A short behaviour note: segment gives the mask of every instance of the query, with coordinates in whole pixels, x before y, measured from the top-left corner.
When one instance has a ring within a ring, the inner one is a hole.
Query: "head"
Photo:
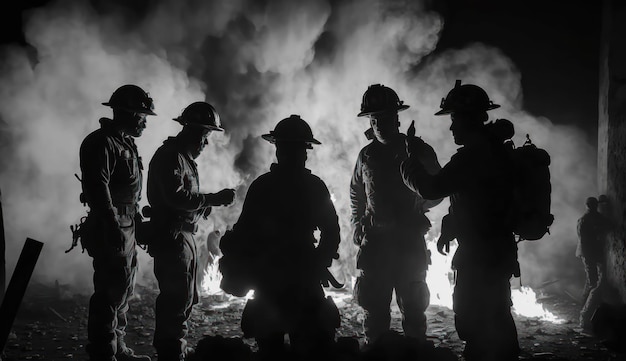
[[[113,122],[118,129],[126,134],[134,137],[138,137],[142,135],[143,131],[146,127],[147,115],[157,115],[153,112],[154,107],[152,98],[150,98],[148,93],[136,85],[128,84],[120,87],[113,92],[109,101],[101,104],[112,107],[113,111]]]
[[[276,155],[278,163],[285,166],[296,168],[304,168],[307,157],[307,150],[312,148],[312,144],[322,144],[313,137],[312,131],[307,122],[301,119],[299,115],[293,115],[282,120],[276,125],[275,129],[266,134],[262,135],[264,139],[276,145]]]
[[[400,124],[397,111],[391,110],[389,111],[379,112],[368,115],[373,133],[376,139],[385,145],[398,136]]]
[[[222,131],[220,116],[212,105],[206,102],[194,102],[185,108],[180,116],[173,119],[183,125],[183,129],[179,135],[179,137],[183,142],[189,154],[195,159],[199,156],[208,143],[208,138],[213,131]]]
[[[440,106],[441,110],[435,113],[435,115],[450,115],[452,120],[451,130],[456,144],[461,145],[465,145],[474,135],[484,131],[484,126],[488,119],[487,111],[501,107],[493,103],[483,89],[473,84],[467,84],[461,85],[461,80],[457,80],[454,87],[442,101]]]
[[[592,211],[597,211],[598,205],[598,199],[597,199],[594,197],[588,197],[585,202],[587,209],[591,210]]]
[[[452,122],[450,128],[449,128],[453,136],[455,144],[460,145],[465,145],[478,134],[480,134],[484,129],[485,123],[488,119],[488,116],[486,112],[452,112],[450,114]]]
[[[179,135],[179,139],[181,139],[187,152],[193,159],[197,159],[208,144],[208,139],[212,131],[208,128],[194,125],[185,125]]]
[[[377,140],[382,143],[385,144],[395,138],[399,133],[400,124],[397,113],[410,107],[400,100],[396,92],[390,88],[380,84],[373,84],[368,87],[362,98],[361,111],[357,116],[361,117],[366,116],[370,119],[370,125]]]

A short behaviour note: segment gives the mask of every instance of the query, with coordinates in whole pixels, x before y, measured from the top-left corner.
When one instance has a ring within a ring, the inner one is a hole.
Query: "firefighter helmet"
[[[194,125],[209,129],[213,131],[221,131],[225,130],[221,126],[220,117],[215,108],[211,104],[202,101],[198,101],[187,106],[179,117],[172,119],[184,125]]]
[[[101,103],[114,109],[119,109],[135,113],[141,113],[151,115],[157,115],[153,112],[154,108],[153,100],[148,93],[138,86],[132,84],[128,84],[120,87],[113,92],[108,102]]]
[[[391,110],[394,111],[401,111],[410,107],[404,104],[404,102],[400,100],[396,92],[390,88],[380,84],[373,84],[368,87],[362,98],[361,109],[357,116],[360,117]]]
[[[594,197],[588,197],[585,202],[586,206],[593,209],[597,208],[598,203],[598,199]]]
[[[471,84],[465,84],[461,85],[461,80],[456,80],[455,86],[441,102],[440,106],[441,110],[435,113],[435,115],[443,115],[458,111],[463,112],[475,112],[492,110],[500,107],[500,105],[492,103],[487,94],[481,87]]]
[[[312,136],[313,134],[311,129],[307,122],[301,119],[299,115],[291,115],[291,116],[280,121],[278,123],[273,131],[271,131],[267,134],[262,135],[262,138],[274,144],[279,141],[292,142],[301,142],[306,144],[307,148],[311,149],[313,144],[322,144]]]

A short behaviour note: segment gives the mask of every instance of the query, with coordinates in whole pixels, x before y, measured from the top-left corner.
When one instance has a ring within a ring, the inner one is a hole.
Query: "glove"
[[[224,206],[229,205],[233,202],[235,194],[235,190],[228,188],[220,191],[214,194],[210,194],[206,195],[206,205],[211,206]]]
[[[362,246],[361,245],[365,236],[365,227],[360,221],[359,223],[355,225],[355,227],[353,235],[353,243],[358,246]]]
[[[212,208],[213,207],[209,206],[205,208],[204,207],[202,215],[203,219],[208,219],[208,216],[211,214]]]

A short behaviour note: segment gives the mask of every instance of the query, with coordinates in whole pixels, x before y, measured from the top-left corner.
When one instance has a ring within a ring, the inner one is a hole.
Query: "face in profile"
[[[118,118],[124,126],[123,127],[123,132],[133,137],[140,137],[145,129],[146,129],[147,115],[143,113],[130,112],[122,110],[116,112],[116,118]]]
[[[474,114],[457,112],[452,112],[451,117],[452,123],[450,127],[454,140],[455,144],[460,145],[465,145],[472,133],[474,133],[483,123],[482,119],[478,118],[478,114]]]
[[[212,131],[203,127],[189,127],[193,131],[189,131],[187,139],[189,153],[194,159],[198,158],[204,149],[208,144],[208,138]]]

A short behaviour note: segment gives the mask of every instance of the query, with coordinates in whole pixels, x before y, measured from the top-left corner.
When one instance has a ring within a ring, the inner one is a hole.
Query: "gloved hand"
[[[361,245],[365,236],[365,227],[362,222],[360,222],[354,226],[355,228],[353,234],[353,243],[358,246],[362,246]]]
[[[208,216],[211,214],[212,208],[213,207],[209,206],[205,208],[204,207],[202,214],[203,219],[208,219]]]
[[[229,205],[233,202],[235,194],[235,189],[226,188],[214,194],[210,194],[210,205],[217,206],[224,206]]]
[[[413,120],[407,131],[407,135],[405,141],[406,150],[409,158],[412,157],[418,157],[424,150],[425,142],[420,138],[415,136],[415,127],[414,125],[415,121]]]
[[[231,188],[225,188],[215,194],[216,200],[217,205],[226,206],[232,204],[234,199],[235,199],[235,190]]]

